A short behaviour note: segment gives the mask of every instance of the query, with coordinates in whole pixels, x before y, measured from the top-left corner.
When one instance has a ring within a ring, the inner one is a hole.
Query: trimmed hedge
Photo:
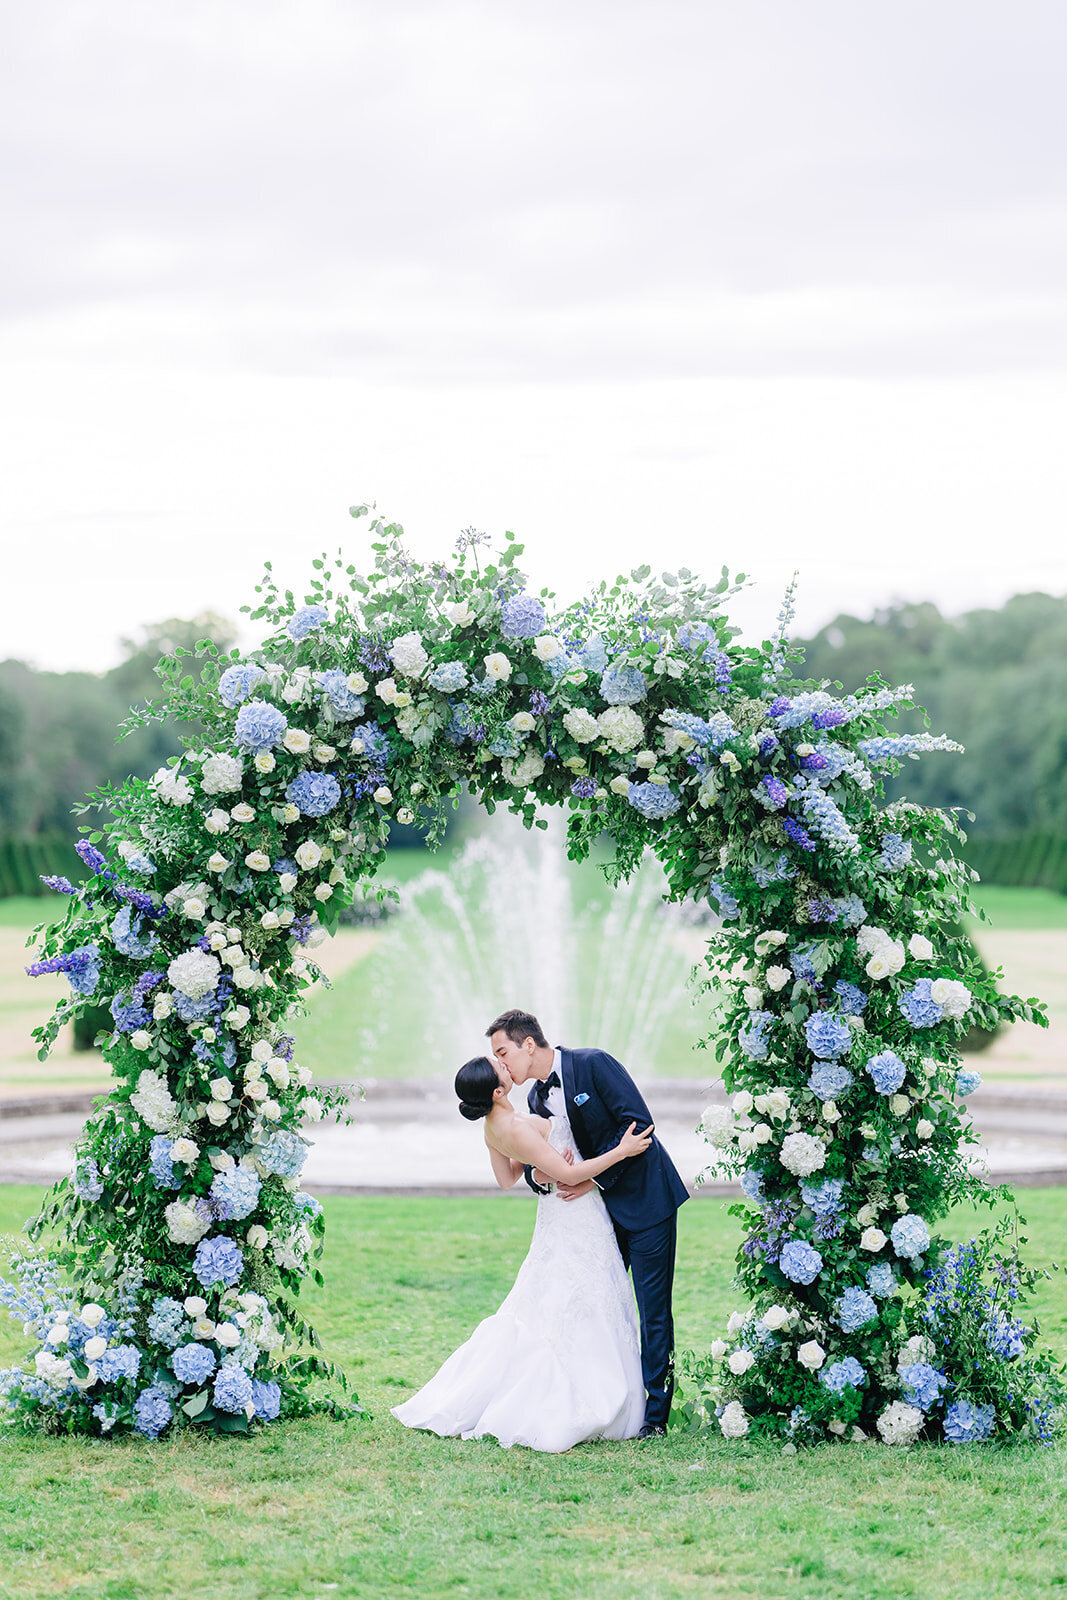
[[[1035,830],[1009,838],[970,837],[963,853],[968,863],[978,871],[984,882],[1017,887],[1044,887],[1059,893],[1067,893],[1067,837]]]
[[[56,833],[38,835],[23,839],[0,839],[0,898],[15,896],[41,896],[49,892],[40,881],[41,875],[63,875],[76,884],[84,878],[84,867],[74,851],[75,837]]]

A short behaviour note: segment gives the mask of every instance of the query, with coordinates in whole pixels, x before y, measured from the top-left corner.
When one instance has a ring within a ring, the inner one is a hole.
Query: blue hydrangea
[[[769,1049],[767,1030],[774,1020],[774,1013],[764,1010],[751,1010],[748,1015],[748,1021],[738,1032],[738,1046],[750,1060],[762,1060],[767,1057]]]
[[[714,736],[714,731],[711,723],[692,713],[675,710],[669,710],[661,714],[661,721],[670,728],[686,735],[693,740],[695,744],[702,747],[710,744]]]
[[[877,1307],[873,1298],[863,1289],[851,1285],[836,1302],[834,1310],[834,1318],[845,1333],[855,1332],[877,1317]]]
[[[931,978],[922,978],[917,981],[911,989],[902,993],[898,1001],[898,1008],[911,1026],[917,1029],[934,1027],[943,1019],[943,1009],[931,997]]]
[[[246,1370],[238,1363],[227,1363],[218,1369],[213,1386],[213,1403],[217,1409],[233,1414],[243,1413],[253,1397],[252,1379]]]
[[[866,1069],[871,1078],[878,1093],[885,1096],[895,1093],[902,1085],[906,1076],[906,1066],[892,1050],[886,1050],[868,1059]]]
[[[818,976],[812,958],[812,946],[804,946],[789,952],[788,963],[795,979],[813,988],[818,985]]]
[[[681,804],[678,794],[668,786],[645,782],[631,784],[627,797],[629,803],[643,816],[650,820],[659,820],[672,815],[677,812]]]
[[[170,1153],[174,1139],[167,1135],[161,1134],[153,1137],[149,1147],[149,1168],[156,1188],[174,1189],[181,1186],[181,1179],[175,1175]]]
[[[125,864],[128,871],[140,875],[148,876],[154,874],[156,870],[156,865],[150,857],[139,851],[135,851],[126,857]]]
[[[906,1366],[900,1370],[900,1377],[903,1397],[906,1402],[925,1411],[940,1400],[942,1391],[947,1385],[947,1380],[944,1374],[925,1363],[920,1362]]]
[[[387,736],[375,721],[371,721],[360,725],[355,729],[353,737],[362,743],[361,755],[374,767],[386,767],[391,757],[391,747]]]
[[[869,997],[858,987],[844,980],[838,980],[834,986],[834,992],[839,998],[842,1010],[845,1015],[862,1016],[867,1006]]]
[[[581,666],[587,671],[593,674],[603,673],[608,663],[608,657],[604,639],[599,635],[594,634],[579,648],[578,655]]]
[[[710,881],[708,887],[709,895],[713,896],[717,902],[720,915],[724,921],[732,921],[739,917],[741,908],[740,903],[736,897],[726,886],[722,878],[717,876]]]
[[[983,1441],[991,1436],[995,1425],[995,1408],[991,1405],[975,1405],[966,1399],[960,1399],[947,1406],[943,1424],[945,1436],[953,1443],[957,1444]]]
[[[171,1420],[173,1414],[171,1405],[164,1390],[155,1384],[141,1392],[134,1404],[134,1430],[151,1439],[156,1439]]]
[[[607,667],[600,679],[600,694],[609,705],[635,705],[645,697],[647,685],[645,675],[639,669],[619,664]]]
[[[831,1216],[839,1210],[844,1190],[844,1180],[839,1178],[826,1178],[820,1183],[814,1184],[806,1180],[801,1183],[800,1190],[803,1201],[819,1219]]]
[[[206,1345],[196,1342],[191,1342],[176,1349],[172,1354],[171,1365],[176,1377],[184,1384],[201,1384],[216,1370],[216,1355]]]
[[[543,605],[536,597],[522,591],[504,602],[502,607],[501,632],[504,637],[512,639],[531,639],[544,631],[546,624],[546,615]]]
[[[242,706],[238,714],[235,727],[237,743],[254,751],[264,751],[281,744],[289,725],[284,714],[269,702],[254,700]]]
[[[307,1144],[297,1135],[284,1129],[273,1132],[266,1141],[258,1146],[255,1152],[257,1160],[263,1170],[284,1178],[298,1178],[307,1156]]]
[[[229,1287],[235,1285],[240,1276],[243,1262],[242,1252],[230,1238],[219,1234],[202,1239],[197,1247],[193,1265],[193,1271],[201,1285],[206,1288],[221,1284]]]
[[[334,809],[341,799],[341,788],[336,778],[328,773],[303,770],[287,785],[285,798],[300,809],[302,815],[316,818],[324,816]]]
[[[266,679],[266,674],[263,668],[254,663],[236,663],[227,668],[221,675],[218,686],[219,697],[227,708],[235,709],[246,701],[256,687]]]
[[[887,1262],[877,1262],[869,1268],[866,1275],[866,1280],[868,1291],[877,1298],[888,1298],[896,1293],[897,1281],[891,1265]]]
[[[912,844],[897,833],[889,833],[883,836],[879,864],[883,869],[893,871],[898,870],[909,864],[912,858]]]
[[[210,1196],[215,1215],[222,1220],[243,1220],[255,1210],[260,1194],[260,1181],[255,1172],[249,1168],[237,1166],[228,1170],[216,1173],[211,1185]]]
[[[851,894],[833,900],[836,921],[844,928],[851,928],[860,926],[867,918],[868,912],[864,903],[856,894]]]
[[[561,650],[544,662],[544,666],[554,681],[558,681],[564,674],[581,666],[581,662],[579,657],[569,652]],[[484,687],[473,685],[480,693],[491,693],[495,688],[495,684],[487,683]]]
[[[708,646],[717,647],[714,629],[708,623],[700,621],[684,622],[679,628],[676,637],[679,648],[693,655],[706,655]]]
[[[183,1304],[171,1297],[158,1297],[153,1302],[152,1310],[147,1320],[147,1328],[149,1336],[154,1342],[168,1348],[174,1348],[185,1334],[186,1328],[186,1315]]]
[[[288,622],[286,630],[292,640],[299,642],[326,623],[328,615],[327,609],[323,605],[311,604],[300,608]]]
[[[740,1185],[743,1195],[753,1203],[757,1203],[762,1200],[764,1192],[762,1175],[755,1169],[750,1168],[745,1170],[740,1179]]]
[[[848,1356],[823,1368],[819,1373],[819,1381],[834,1394],[841,1394],[846,1387],[859,1387],[866,1383],[867,1376],[865,1370],[856,1358]]]
[[[443,693],[452,693],[464,690],[469,684],[469,675],[466,665],[461,661],[451,661],[440,665],[435,669],[428,680],[430,688]]]
[[[255,1409],[256,1417],[264,1421],[276,1420],[280,1412],[281,1400],[280,1386],[275,1382],[266,1382],[254,1379],[252,1383],[252,1392],[251,1396]]]
[[[834,1100],[851,1086],[854,1080],[852,1074],[844,1064],[839,1062],[823,1062],[814,1068],[808,1080],[808,1087],[822,1101]]]
[[[94,1203],[100,1199],[104,1190],[104,1186],[97,1163],[92,1157],[84,1156],[78,1159],[73,1178],[73,1187],[78,1198],[85,1202]]]
[[[180,1020],[186,1023],[206,1020],[213,1012],[217,1003],[214,991],[194,1001],[176,988],[173,992],[174,1011]]]
[[[307,1212],[312,1216],[317,1216],[322,1214],[323,1207],[316,1197],[305,1191],[299,1191],[293,1195],[293,1202],[297,1209]]]
[[[922,1255],[930,1245],[930,1234],[925,1222],[919,1215],[908,1213],[897,1219],[891,1230],[891,1240],[896,1253],[900,1258],[913,1259]]]
[[[805,1024],[805,1037],[809,1048],[818,1059],[831,1060],[848,1053],[851,1046],[852,1036],[848,1024],[829,1012],[820,1011],[810,1015]]]
[[[133,1380],[138,1376],[141,1359],[141,1351],[133,1344],[121,1344],[116,1346],[110,1346],[95,1362],[99,1377],[103,1382],[108,1383],[123,1378]]]
[[[781,1271],[789,1280],[808,1286],[819,1276],[823,1266],[823,1259],[819,1252],[804,1239],[791,1239],[783,1247],[780,1253],[778,1264]]]
[[[98,986],[100,975],[99,967],[100,955],[100,948],[94,943],[79,947],[69,953],[66,959],[69,964],[64,969],[68,981],[73,991],[85,997],[91,996]]]
[[[364,695],[355,691],[350,687],[347,674],[337,668],[316,673],[315,680],[318,687],[322,690],[333,713],[340,721],[351,721],[363,714],[365,703]]]
[[[955,1092],[958,1096],[965,1097],[969,1095],[979,1087],[982,1081],[982,1077],[979,1071],[968,1069],[961,1069],[957,1074],[955,1082]]]
[[[123,1034],[131,1034],[138,1030],[148,1028],[152,1021],[152,1013],[145,1008],[132,1003],[127,991],[121,989],[111,1000],[110,1009],[116,1031]]]

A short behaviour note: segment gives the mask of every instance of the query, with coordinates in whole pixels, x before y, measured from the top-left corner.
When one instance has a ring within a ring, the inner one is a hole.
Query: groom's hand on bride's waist
[[[570,1185],[563,1183],[557,1183],[556,1190],[557,1196],[567,1201],[579,1198],[591,1192],[596,1186],[593,1180],[589,1179],[577,1185]]]

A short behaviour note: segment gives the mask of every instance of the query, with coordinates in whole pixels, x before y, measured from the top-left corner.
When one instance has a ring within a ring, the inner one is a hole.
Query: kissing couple
[[[476,1057],[462,1067],[454,1081],[463,1117],[481,1120],[496,1182],[506,1190],[523,1178],[539,1197],[532,1244],[507,1298],[446,1361],[429,1383],[392,1412],[403,1424],[447,1436],[494,1439],[556,1454],[586,1440],[654,1437],[665,1433],[672,1392],[673,1319],[672,1301],[677,1209],[689,1196],[685,1185],[654,1132],[646,1103],[625,1068],[606,1052],[593,1048],[550,1047],[535,1016],[510,1009],[487,1028],[492,1055]],[[529,1083],[528,1117],[511,1106],[512,1089]]]

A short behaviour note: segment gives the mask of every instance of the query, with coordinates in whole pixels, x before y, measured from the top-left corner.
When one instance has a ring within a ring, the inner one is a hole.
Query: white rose
[[[757,956],[765,955],[772,949],[783,945],[787,940],[787,935],[779,930],[766,930],[757,936],[754,948]]]
[[[651,750],[640,750],[634,759],[635,765],[640,768],[646,770],[651,770],[656,764],[657,757],[655,752]]]
[[[727,1328],[728,1334],[732,1336],[738,1332],[745,1324],[746,1318],[745,1314],[741,1312],[733,1312],[728,1319]]]
[[[84,1352],[86,1360],[94,1362],[99,1360],[108,1348],[108,1341],[99,1335],[93,1337],[86,1341]]]
[[[295,874],[286,872],[281,874],[279,878],[279,885],[281,892],[286,894],[291,893],[296,886],[297,882],[297,878]]]
[[[270,773],[276,767],[276,758],[270,750],[256,752],[253,758],[253,764],[256,771],[262,774]]]
[[[288,1063],[281,1057],[273,1057],[266,1065],[266,1073],[280,1090],[288,1087],[290,1082],[290,1071]]]
[[[924,961],[931,960],[934,955],[934,948],[930,940],[924,936],[917,933],[911,936],[908,942],[908,952],[914,959]]]
[[[183,1136],[176,1139],[172,1144],[170,1150],[170,1160],[186,1164],[196,1161],[199,1154],[199,1146],[195,1141]]]
[[[447,604],[442,608],[445,616],[454,627],[466,627],[473,619],[474,613],[468,601],[464,601]]]
[[[303,1103],[302,1110],[306,1119],[315,1122],[322,1119],[324,1113],[322,1103],[313,1096],[307,1096]]]
[[[87,1326],[91,1328],[97,1327],[106,1315],[105,1308],[97,1303],[90,1302],[82,1306],[78,1315],[80,1320]]]
[[[775,1120],[782,1120],[788,1115],[791,1105],[790,1093],[786,1088],[779,1086],[755,1096],[754,1103],[756,1110],[764,1116],[768,1116]]]
[[[744,1375],[755,1363],[755,1358],[751,1351],[744,1349],[740,1349],[731,1353],[728,1359],[727,1364],[731,1372],[736,1376]]]
[[[822,1119],[831,1126],[840,1120],[841,1113],[835,1102],[831,1100],[823,1103],[822,1112]]]
[[[195,1318],[205,1315],[207,1308],[207,1302],[205,1298],[195,1295],[184,1298],[183,1307],[188,1317]]]
[[[312,753],[317,761],[325,763],[333,760],[336,754],[336,748],[321,741],[314,744]]]
[[[774,992],[780,991],[792,978],[792,974],[789,968],[775,965],[768,968],[765,975],[768,987]]]
[[[931,1138],[935,1130],[935,1124],[927,1119],[922,1119],[917,1122],[915,1131],[918,1138],[925,1140]]]
[[[282,743],[288,752],[295,755],[300,755],[308,753],[311,747],[311,737],[305,730],[289,727],[285,733]]]
[[[847,1431],[847,1425],[843,1422],[837,1419],[833,1419],[827,1423],[827,1428],[829,1432],[839,1437],[844,1435]]]
[[[732,1401],[725,1406],[719,1421],[720,1429],[725,1438],[740,1438],[745,1436],[749,1429],[749,1420],[739,1401]]]
[[[260,1107],[260,1114],[269,1121],[274,1122],[279,1121],[281,1114],[281,1107],[278,1101],[268,1097],[261,1102]]]
[[[227,1024],[234,1031],[239,1031],[245,1027],[250,1019],[251,1015],[249,1008],[238,1004],[227,1016]]]
[[[230,1079],[224,1076],[220,1076],[210,1082],[209,1088],[212,1099],[220,1101],[227,1101],[233,1093],[233,1085]]]
[[[373,798],[376,803],[383,806],[391,803],[393,797],[391,789],[386,785],[381,785],[373,792]]]
[[[512,672],[512,666],[506,655],[501,652],[496,652],[484,657],[484,665],[486,676],[493,683],[507,682]]]
[[[158,769],[150,781],[150,786],[164,802],[180,807],[189,804],[193,798],[193,789],[187,778],[179,775],[177,769],[164,766]]]
[[[224,794],[240,790],[243,779],[243,763],[240,758],[226,754],[213,754],[204,761],[201,770],[201,786],[205,794]]]
[[[208,870],[216,874],[224,872],[230,866],[230,861],[220,852],[215,852],[209,859],[207,865]]]
[[[279,914],[273,910],[268,910],[262,914],[259,920],[260,926],[269,931],[279,928],[280,923]]]
[[[768,1143],[773,1137],[773,1131],[770,1125],[765,1122],[759,1122],[752,1130],[754,1138],[757,1144],[762,1145]]]
[[[415,819],[414,814],[411,809],[404,807],[400,807],[396,814],[396,821],[403,826],[409,826],[413,824]]]
[[[245,1092],[246,1097],[256,1103],[264,1101],[268,1098],[269,1092],[266,1085],[257,1078],[250,1078],[246,1073]]]
[[[811,1340],[797,1347],[797,1359],[800,1364],[812,1372],[821,1368],[826,1358],[826,1353],[816,1340]]]
[[[612,793],[625,797],[629,792],[631,785],[631,780],[624,776],[620,775],[611,780],[609,787]]]
[[[230,1108],[223,1102],[213,1100],[206,1106],[206,1118],[213,1126],[220,1127],[230,1118]]]
[[[713,1359],[720,1360],[727,1353],[728,1345],[722,1339],[716,1339],[711,1344],[710,1349],[710,1353]]]
[[[375,693],[386,705],[394,705],[396,701],[398,692],[394,678],[387,678],[382,680],[376,685]]]
[[[235,963],[232,976],[234,985],[238,990],[245,991],[258,987],[260,982],[260,975],[249,965]],[[246,959],[242,954],[242,960]]]
[[[215,1322],[207,1316],[200,1316],[193,1323],[192,1330],[194,1337],[198,1340],[213,1339],[215,1331]]]
[[[310,870],[317,866],[321,860],[322,854],[320,847],[312,840],[304,840],[295,851],[295,860],[298,866],[305,870]]]
[[[889,1107],[892,1114],[898,1118],[906,1115],[911,1108],[911,1101],[908,1095],[902,1094],[893,1094],[889,1101]]]
[[[365,693],[368,687],[368,680],[361,671],[354,671],[348,675],[346,682],[348,689],[354,694],[359,695]]]
[[[214,1335],[215,1342],[224,1348],[235,1348],[240,1341],[241,1337],[240,1329],[232,1322],[228,1321],[216,1324]]]
[[[973,995],[966,985],[959,981],[940,977],[931,984],[930,996],[934,1003],[941,1007],[946,1018],[961,1020],[973,1002]]]
[[[761,1005],[763,997],[761,990],[753,986],[746,986],[743,991],[743,999],[745,1004],[751,1009],[758,1009]]]
[[[245,865],[252,871],[263,872],[270,870],[271,863],[269,855],[262,851],[253,851],[244,858]]]
[[[872,1226],[865,1229],[860,1238],[859,1244],[862,1249],[872,1252],[879,1252],[886,1243],[886,1235],[878,1227]]]
[[[206,913],[206,906],[204,900],[197,896],[191,896],[182,903],[182,913],[188,920],[201,921]]]
[[[753,1103],[753,1096],[749,1090],[741,1090],[734,1095],[731,1101],[732,1109],[739,1115],[745,1115],[751,1110]]]
[[[245,825],[255,820],[255,809],[246,802],[242,802],[232,808],[230,812],[231,819]]]
[[[153,1020],[162,1021],[169,1017],[173,1009],[173,996],[168,992],[157,993],[153,1003]]]
[[[246,1241],[251,1248],[262,1251],[267,1244],[269,1236],[266,1228],[259,1224],[252,1224],[246,1234]]]
[[[46,1342],[54,1346],[67,1342],[69,1338],[69,1329],[66,1322],[62,1321],[55,1324],[49,1331],[46,1337]]]
[[[759,1319],[768,1330],[777,1331],[786,1325],[790,1320],[791,1315],[788,1309],[780,1305],[776,1304],[766,1309]]]
[[[719,761],[721,765],[727,768],[730,772],[735,774],[741,770],[742,765],[735,753],[731,750],[725,750],[720,754]]]
[[[877,1208],[870,1204],[866,1204],[856,1212],[856,1222],[861,1228],[872,1225],[876,1222],[878,1214]]]
[[[331,898],[333,894],[333,888],[327,883],[319,883],[314,890],[314,896],[318,901],[323,902]]]
[[[130,1042],[134,1049],[142,1052],[147,1050],[151,1047],[152,1039],[151,1034],[147,1031],[142,1029],[137,1029],[130,1037]]]
[[[215,1171],[229,1171],[234,1169],[236,1163],[228,1151],[217,1149],[209,1153],[210,1164]]]
[[[188,1201],[179,1199],[167,1205],[163,1210],[170,1240],[175,1244],[190,1245],[197,1243],[209,1229],[209,1223],[201,1218],[193,1205]]]
[[[229,829],[230,819],[228,814],[220,809],[216,808],[206,814],[204,821],[204,829],[214,835],[225,833]]]

